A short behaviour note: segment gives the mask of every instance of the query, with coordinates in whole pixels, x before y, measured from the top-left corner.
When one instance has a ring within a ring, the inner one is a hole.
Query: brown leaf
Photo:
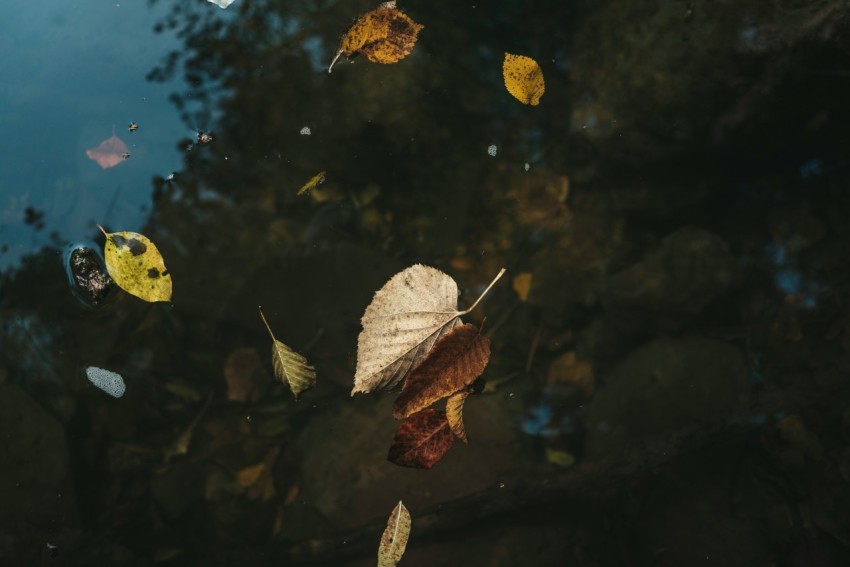
[[[490,342],[474,325],[465,324],[455,328],[440,339],[423,362],[412,371],[405,382],[401,393],[395,401],[393,414],[396,419],[401,419],[463,389],[480,376],[489,361],[490,353]]]
[[[256,350],[252,348],[238,348],[229,354],[224,364],[223,371],[227,384],[227,399],[233,401],[244,402],[248,401],[257,402],[261,396],[264,382],[263,378],[269,378],[265,373],[261,360]]]
[[[447,399],[446,406],[446,410],[447,420],[451,430],[464,444],[468,443],[468,439],[465,430],[462,414],[463,406],[466,398],[469,396],[470,392],[465,390],[454,394]]]
[[[387,458],[390,462],[405,467],[429,469],[442,458],[451,447],[454,438],[448,423],[445,410],[427,409],[412,415],[403,421],[399,426],[392,441]]]
[[[129,158],[129,151],[125,143],[119,138],[113,134],[111,137],[101,142],[97,147],[86,150],[86,156],[93,160],[103,169],[107,169],[122,163]]]
[[[395,1],[383,3],[377,8],[362,15],[343,36],[339,49],[328,69],[329,74],[337,59],[343,54],[351,58],[356,52],[364,55],[372,62],[385,64],[396,63],[411,52],[417,40],[419,31],[424,27],[396,8]]]

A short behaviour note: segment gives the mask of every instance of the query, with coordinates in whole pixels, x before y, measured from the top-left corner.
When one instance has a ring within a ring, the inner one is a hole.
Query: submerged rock
[[[665,237],[658,248],[648,253],[643,260],[616,274],[610,281],[610,296],[614,306],[668,313],[698,313],[710,301],[729,287],[733,283],[735,272],[735,259],[724,240],[713,233],[694,227],[685,227]]]
[[[652,441],[653,437],[686,434],[699,427],[719,424],[743,409],[750,386],[749,369],[744,355],[737,347],[715,339],[686,338],[682,339],[660,339],[639,348],[627,357],[605,381],[605,387],[599,389],[589,405],[587,425],[587,450],[590,455],[605,455]]]

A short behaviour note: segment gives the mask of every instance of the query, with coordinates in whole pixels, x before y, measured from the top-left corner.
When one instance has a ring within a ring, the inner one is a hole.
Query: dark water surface
[[[205,1],[23,3],[0,22],[0,538],[0,565],[373,565],[386,518],[400,499],[410,510],[414,525],[402,565],[649,565],[850,565],[850,137],[850,9],[842,2],[781,0],[726,3],[675,0],[405,3],[398,7],[425,26],[412,53],[394,65],[341,61],[327,74],[340,35],[372,2],[238,0],[225,11]],[[397,425],[388,391],[350,397],[362,314],[376,292],[392,275],[417,262],[434,266],[458,281],[460,308],[470,305],[503,266],[508,272],[466,321],[482,326],[492,343],[483,389],[466,399],[464,418],[470,444],[457,443],[430,471],[398,467],[385,459]],[[157,244],[174,281],[173,301],[150,304],[113,287],[94,303],[82,301],[67,267],[74,247],[90,247],[96,264],[104,242],[96,223],[111,231],[139,231]],[[315,364],[319,383],[296,400],[274,375],[260,304],[278,338]],[[505,52],[527,55],[541,63],[547,87],[539,106],[524,106],[505,91],[501,67]],[[114,134],[131,155],[104,170],[85,153]],[[115,399],[86,380],[90,365],[121,373],[127,392]],[[304,196],[295,193],[321,170],[327,181]]]

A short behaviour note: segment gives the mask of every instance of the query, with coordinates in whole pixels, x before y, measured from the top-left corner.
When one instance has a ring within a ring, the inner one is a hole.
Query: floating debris
[[[530,170],[530,165],[527,161],[524,165],[524,171],[527,172]]]
[[[124,395],[126,388],[122,377],[118,374],[101,368],[91,366],[86,368],[86,374],[88,379],[92,384],[113,397],[118,398]]]
[[[306,126],[305,126],[300,130],[299,134],[307,136],[311,135],[311,131],[310,127]]]
[[[231,5],[235,0],[208,0],[209,2],[214,4],[220,7],[220,8],[224,9]]]
[[[103,259],[94,249],[83,245],[71,247],[66,257],[66,268],[72,287],[72,292],[77,299],[87,307],[94,308],[100,307],[108,298],[115,285],[111,278],[106,271]]]
[[[200,144],[205,144],[209,143],[213,141],[213,137],[210,133],[206,133],[202,131],[197,131],[197,142]]]
[[[135,132],[138,130],[138,124],[134,122],[130,122],[128,129],[130,133]]]
[[[497,154],[498,150],[497,146],[494,144],[492,145],[491,145],[487,148],[487,152],[491,157],[495,157]]]

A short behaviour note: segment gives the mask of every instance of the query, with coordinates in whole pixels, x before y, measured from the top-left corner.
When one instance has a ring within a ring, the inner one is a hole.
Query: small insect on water
[[[198,130],[197,133],[197,142],[200,144],[206,144],[212,142],[213,138],[211,134]]]
[[[129,152],[125,152],[121,154],[122,159],[126,160],[130,158],[130,154]]]
[[[128,128],[129,132],[136,132],[138,129],[138,124],[134,122],[131,122]]]

